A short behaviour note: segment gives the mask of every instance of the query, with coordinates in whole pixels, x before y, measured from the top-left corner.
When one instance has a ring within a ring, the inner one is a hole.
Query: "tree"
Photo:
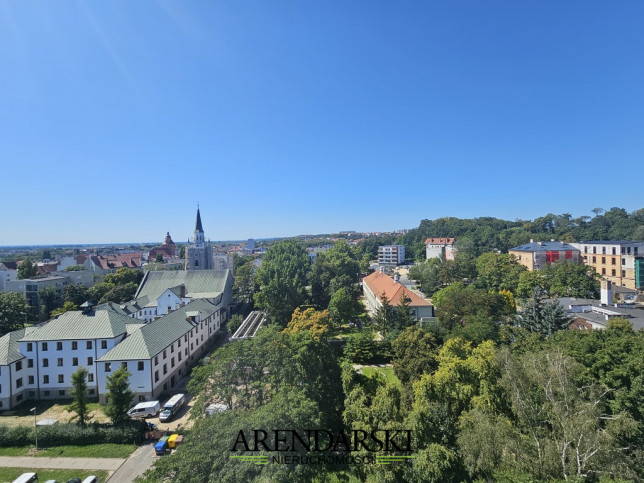
[[[115,273],[106,275],[102,281],[106,283],[111,283],[117,286],[121,285],[132,284],[138,285],[141,281],[143,277],[143,272],[139,269],[124,267],[120,267],[122,268],[117,269]]]
[[[233,335],[241,325],[244,321],[244,317],[240,314],[236,314],[232,316],[231,317],[227,323],[227,330],[230,335]]]
[[[85,270],[85,267],[82,265],[72,265],[65,268],[64,271],[68,272],[75,271],[81,271]]]
[[[70,302],[78,307],[90,299],[89,292],[87,288],[80,284],[70,284],[63,287],[63,302]]]
[[[52,252],[48,249],[44,249],[42,253],[42,260],[49,260],[52,258],[51,253]]]
[[[22,294],[16,293],[8,293],[0,292],[0,337],[4,336],[6,333],[23,328],[29,309],[29,307],[25,298]]]
[[[32,263],[29,259],[25,259],[19,264],[17,271],[17,279],[21,280],[31,278],[37,275],[38,271],[38,268],[36,264]]]
[[[563,307],[555,300],[546,301],[543,294],[537,290],[531,299],[525,305],[522,312],[515,318],[515,325],[522,327],[532,332],[536,332],[544,336],[550,336],[556,331],[568,328],[570,320]]]
[[[381,304],[374,316],[373,321],[376,327],[384,338],[387,330],[392,329],[395,321],[395,309],[391,305],[389,300],[384,293],[380,296]]]
[[[414,322],[413,318],[412,318],[410,305],[412,300],[403,292],[399,300],[398,306],[396,308],[394,317],[395,321],[394,323],[397,329],[403,329],[413,324]]]
[[[161,253],[158,253],[155,258],[155,261],[158,262],[162,262],[164,261],[163,256]]]
[[[62,306],[63,302],[62,296],[52,287],[48,287],[38,292],[39,301],[41,313],[41,320],[45,320],[49,319],[52,311]]]
[[[293,240],[284,240],[274,245],[269,249],[264,257],[261,267],[257,272],[257,280],[261,288],[254,296],[256,305],[267,312],[271,320],[283,326],[289,321],[294,310],[305,303],[307,295],[306,289],[309,258],[302,245]]]
[[[352,334],[347,337],[344,349],[344,357],[353,363],[363,364],[372,362],[376,356],[376,344],[373,331],[366,329],[364,329],[356,333]]]
[[[179,257],[180,259],[184,259],[185,257],[185,245],[181,245],[179,251]]]
[[[311,298],[314,305],[321,309],[327,308],[334,293],[341,288],[352,289],[357,281],[357,277],[360,270],[360,266],[357,260],[357,255],[345,241],[338,241],[332,248],[325,252],[319,254],[312,265],[310,274],[311,294]]]
[[[508,290],[514,293],[518,285],[520,275],[528,269],[524,266],[519,264],[513,255],[490,253],[483,253],[476,261],[476,268],[478,273],[478,277],[477,281],[484,287],[492,291]]]
[[[88,396],[87,392],[88,388],[87,383],[87,378],[88,372],[86,368],[82,367],[72,374],[72,389],[71,393],[73,400],[69,408],[76,413],[80,425],[84,427],[88,419],[88,411],[87,407],[88,401]]]
[[[245,263],[237,268],[235,272],[233,289],[237,295],[238,299],[244,302],[249,303],[253,300],[253,296],[257,289],[256,276],[256,268],[255,264],[251,262],[252,263]],[[242,257],[236,257],[235,260],[236,260]]]
[[[115,425],[121,424],[129,420],[127,412],[130,409],[134,394],[130,389],[130,385],[129,378],[132,374],[125,368],[122,367],[112,373],[112,375],[107,377],[106,387],[107,391],[107,404],[104,409],[105,414],[110,418]]]
[[[54,310],[50,313],[50,317],[52,317],[63,314],[64,313],[70,311],[76,311],[78,310],[78,306],[71,302],[67,301],[68,302],[64,302],[63,306]]]
[[[294,334],[303,331],[308,331],[313,339],[319,341],[326,340],[330,332],[329,310],[317,311],[312,308],[308,308],[303,311],[299,308],[296,308],[290,321],[283,332]]]
[[[334,292],[329,303],[328,310],[330,316],[335,325],[338,326],[344,323],[353,322],[362,312],[364,310],[362,305],[354,296],[350,290],[345,287],[342,287]]]
[[[393,366],[394,372],[400,381],[405,385],[409,384],[420,378],[424,374],[433,372],[437,368],[436,353],[438,345],[433,335],[423,330],[413,327],[409,327],[402,331],[392,343],[392,348],[394,352]]]

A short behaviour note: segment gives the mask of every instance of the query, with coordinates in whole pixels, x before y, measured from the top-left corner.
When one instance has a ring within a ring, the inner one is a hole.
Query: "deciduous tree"
[[[132,374],[126,369],[122,367],[112,373],[112,375],[107,377],[106,387],[107,391],[107,397],[108,401],[104,409],[105,414],[111,419],[114,424],[121,424],[129,419],[127,412],[130,408],[135,394],[130,389],[130,385],[129,378]]]

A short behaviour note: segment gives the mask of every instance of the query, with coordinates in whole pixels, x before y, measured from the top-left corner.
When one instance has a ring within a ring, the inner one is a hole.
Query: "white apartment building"
[[[425,242],[426,248],[426,260],[443,257],[446,260],[454,260],[456,249],[454,245],[455,239],[450,237],[445,237],[441,238],[427,238]]]
[[[397,265],[401,264],[405,262],[405,247],[402,245],[388,245],[384,246],[378,246],[378,263],[381,264],[393,265]]]

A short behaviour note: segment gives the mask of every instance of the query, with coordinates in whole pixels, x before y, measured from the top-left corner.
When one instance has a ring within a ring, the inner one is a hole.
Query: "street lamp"
[[[34,407],[30,409],[30,412],[33,412],[34,414],[35,435],[35,444],[36,452],[38,449],[38,442],[37,427],[37,423],[36,414],[37,416],[36,409],[38,408]]]

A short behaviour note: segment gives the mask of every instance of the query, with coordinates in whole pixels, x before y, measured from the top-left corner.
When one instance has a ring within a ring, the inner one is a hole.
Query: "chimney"
[[[610,305],[612,301],[612,282],[604,279],[601,283],[601,305]]]
[[[185,285],[182,284],[179,288],[179,294],[180,298],[185,298],[186,292],[186,290]]]

